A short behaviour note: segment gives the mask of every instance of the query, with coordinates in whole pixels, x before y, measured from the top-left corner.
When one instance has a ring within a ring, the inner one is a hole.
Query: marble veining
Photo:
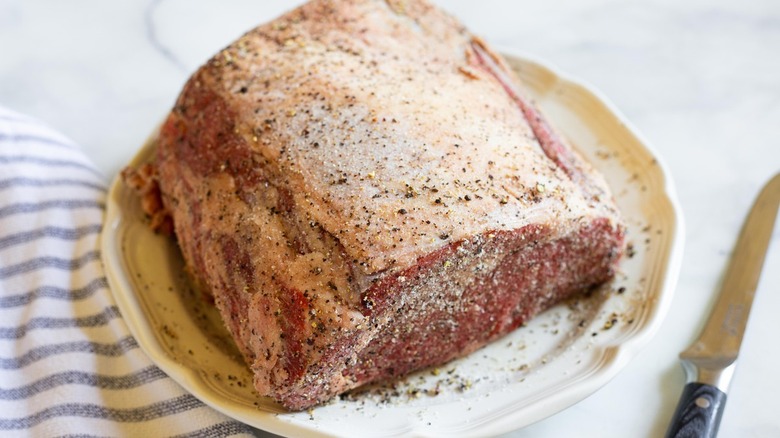
[[[187,73],[188,69],[181,60],[180,61],[173,52],[162,44],[158,37],[155,22],[155,11],[159,4],[163,2],[163,0],[152,0],[146,7],[144,11],[144,29],[149,42],[162,57],[166,59],[184,73]]]

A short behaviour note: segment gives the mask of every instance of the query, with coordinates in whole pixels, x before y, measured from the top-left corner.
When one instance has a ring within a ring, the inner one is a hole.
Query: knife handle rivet
[[[705,409],[709,408],[711,404],[709,400],[707,398],[703,397],[699,397],[695,399],[695,404],[700,408]]]

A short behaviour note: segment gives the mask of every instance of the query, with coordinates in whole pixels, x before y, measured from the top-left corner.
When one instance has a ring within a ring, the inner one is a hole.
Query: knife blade
[[[744,334],[750,310],[758,283],[780,203],[780,173],[772,178],[762,189],[744,223],[722,283],[720,294],[712,312],[698,339],[679,355],[687,378],[687,382],[665,437],[716,437],[725,404],[726,396],[735,367],[740,347]]]

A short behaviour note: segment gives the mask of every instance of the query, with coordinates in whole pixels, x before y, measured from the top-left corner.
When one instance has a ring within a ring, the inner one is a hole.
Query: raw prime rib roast
[[[226,325],[253,372],[256,390],[294,410],[305,409],[362,384],[401,375],[465,355],[514,329],[553,304],[611,278],[624,244],[624,229],[604,179],[574,152],[519,90],[517,80],[500,56],[453,18],[422,0],[316,0],[249,32],[208,61],[187,83],[159,133],[155,169],[164,208],[155,214],[170,215],[187,267],[214,297]]]

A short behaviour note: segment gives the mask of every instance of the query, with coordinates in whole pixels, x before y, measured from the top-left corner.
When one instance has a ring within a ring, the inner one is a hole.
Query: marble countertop
[[[663,435],[685,381],[676,355],[695,338],[712,303],[741,223],[760,186],[780,169],[780,8],[774,0],[648,0],[636,3],[617,0],[553,0],[548,2],[500,0],[439,0],[442,5],[491,43],[536,55],[562,70],[593,85],[611,100],[652,144],[671,172],[683,210],[687,233],[681,274],[671,310],[657,335],[621,373],[595,394],[564,411],[507,436],[518,437],[592,436],[597,437],[655,437]],[[233,0],[218,2],[171,0],[108,2],[96,0],[46,1],[0,0],[0,105],[38,117],[71,137],[85,149],[109,179],[126,163],[170,107],[187,77],[207,58],[254,25],[272,18],[300,2]],[[780,436],[780,421],[774,396],[780,393],[780,350],[776,338],[780,330],[780,268],[780,232],[775,232],[721,426],[721,437]]]

